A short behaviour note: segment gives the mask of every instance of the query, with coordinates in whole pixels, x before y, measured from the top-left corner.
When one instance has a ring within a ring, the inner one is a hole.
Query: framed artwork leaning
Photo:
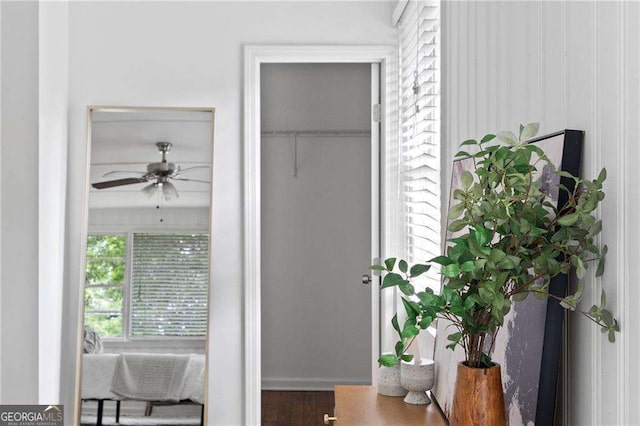
[[[503,326],[495,341],[486,343],[486,348],[493,347],[492,359],[501,365],[507,422],[511,425],[553,424],[555,408],[565,309],[553,298],[541,299],[530,297],[523,301],[513,305],[511,311],[505,316]],[[432,393],[444,414],[449,418],[453,401],[457,364],[464,360],[464,353],[459,346],[453,351],[446,349],[450,323],[445,320],[438,320],[434,356],[436,363],[436,382]],[[551,161],[555,168],[579,176],[581,155],[584,132],[577,130],[565,130],[527,141],[538,146]],[[567,201],[567,194],[557,188],[566,178],[560,178],[551,167],[545,165],[535,176],[557,206],[563,206]],[[461,177],[464,171],[474,172],[473,158],[460,158],[453,163],[450,193],[450,201],[454,191],[462,186]],[[561,274],[552,279],[549,288],[549,293],[558,296],[567,296],[568,276]],[[456,236],[448,231],[446,241]]]

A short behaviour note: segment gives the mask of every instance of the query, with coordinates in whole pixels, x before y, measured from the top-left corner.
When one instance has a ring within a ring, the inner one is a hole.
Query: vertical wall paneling
[[[490,131],[513,130],[523,121],[540,121],[542,134],[565,128],[581,129],[586,131],[581,174],[585,178],[594,179],[602,167],[607,167],[608,177],[605,185],[606,199],[597,213],[603,219],[603,231],[598,240],[610,247],[604,276],[596,279],[593,269],[587,274],[583,309],[600,300],[600,286],[605,289],[610,306],[621,323],[622,331],[613,345],[592,323],[578,315],[571,315],[568,350],[563,353],[567,386],[563,388],[564,424],[634,424],[640,416],[638,404],[632,404],[639,391],[639,369],[629,356],[640,349],[638,340],[640,312],[630,309],[630,300],[637,300],[640,294],[633,282],[633,266],[640,257],[640,251],[633,244],[640,236],[640,227],[634,214],[639,208],[640,171],[634,165],[640,155],[638,142],[640,110],[640,33],[637,24],[640,20],[640,4],[631,2],[448,2],[443,9],[443,66],[444,72],[443,137],[443,211],[446,211],[452,157],[460,141]]]
[[[625,74],[624,79],[624,139],[631,142],[625,145],[624,165],[625,174],[623,178],[627,183],[625,196],[627,204],[624,214],[625,231],[629,241],[637,241],[640,237],[640,228],[637,218],[637,212],[639,207],[638,192],[640,185],[640,172],[636,162],[640,155],[640,145],[636,141],[640,131],[640,122],[638,118],[640,107],[640,30],[637,24],[640,20],[640,3],[625,3],[623,8]],[[617,378],[623,397],[618,400],[618,422],[640,418],[640,407],[637,403],[637,396],[640,391],[639,379],[640,370],[636,355],[640,350],[640,341],[637,330],[632,324],[640,324],[640,310],[630,308],[631,303],[640,297],[639,286],[618,281],[619,305],[622,309],[621,326],[625,333],[620,340],[620,350],[618,354],[618,369]],[[640,257],[640,250],[637,244],[629,244],[625,249],[626,258],[623,264],[625,277],[629,280],[633,266]],[[632,363],[631,354],[636,354]]]
[[[623,306],[627,300],[626,293],[627,293],[629,254],[626,248],[628,223],[625,219],[625,213],[629,206],[627,202],[627,186],[626,172],[628,163],[625,153],[625,143],[629,135],[626,131],[627,123],[625,114],[628,98],[625,94],[627,81],[626,54],[625,44],[627,40],[626,34],[628,23],[625,18],[626,5],[622,2],[613,4],[615,16],[609,19],[618,23],[615,36],[615,44],[611,46],[611,50],[615,52],[617,69],[615,77],[616,101],[615,117],[618,134],[616,140],[616,152],[618,169],[617,192],[620,196],[617,205],[617,243],[619,262],[617,266],[617,277],[616,286],[611,286],[606,290],[610,292],[615,289],[617,307],[621,307],[620,311],[626,316],[628,306]],[[627,345],[627,335],[623,333],[618,340],[618,350],[616,354],[609,345],[605,358],[614,358],[616,362],[614,367],[607,372],[607,376],[616,377],[616,382],[614,387],[616,399],[606,401],[604,405],[607,409],[606,420],[615,418],[618,425],[631,418],[627,416],[625,392],[628,378],[626,371],[628,367],[625,363],[625,356]],[[606,394],[611,395],[611,388],[607,385]]]

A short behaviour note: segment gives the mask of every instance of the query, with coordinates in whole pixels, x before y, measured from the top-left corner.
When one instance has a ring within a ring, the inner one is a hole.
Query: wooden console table
[[[388,397],[377,394],[375,386],[335,386],[335,417],[325,414],[325,424],[332,424],[342,426],[372,426],[376,425],[413,426],[417,425],[438,426],[444,426],[448,424],[435,403],[424,406],[418,406],[404,403],[403,397]]]

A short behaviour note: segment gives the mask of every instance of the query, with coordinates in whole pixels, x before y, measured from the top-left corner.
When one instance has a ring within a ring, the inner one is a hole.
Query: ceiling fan
[[[207,168],[210,166],[194,166],[183,169],[177,164],[166,161],[166,157],[172,146],[171,142],[157,142],[156,145],[162,157],[161,162],[154,162],[147,164],[147,172],[123,171],[112,171],[104,174],[103,177],[125,174],[131,176],[125,178],[93,183],[92,187],[100,190],[115,187],[141,183],[152,182],[140,190],[147,195],[151,196],[157,192],[161,192],[167,201],[175,197],[179,197],[177,190],[170,180],[172,180],[207,183],[211,183],[208,181],[193,179],[187,179],[180,177],[182,173],[197,169]]]

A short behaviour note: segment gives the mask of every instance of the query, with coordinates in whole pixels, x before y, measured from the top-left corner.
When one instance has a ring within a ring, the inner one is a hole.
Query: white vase
[[[434,361],[430,359],[420,358],[409,362],[401,361],[401,384],[405,389],[409,391],[403,401],[407,403],[417,405],[425,405],[430,403],[431,401],[426,392],[433,387],[435,378],[435,365]]]
[[[380,366],[378,374],[377,393],[386,396],[398,397],[406,395],[408,391],[402,387],[400,379],[400,364],[390,367]]]

